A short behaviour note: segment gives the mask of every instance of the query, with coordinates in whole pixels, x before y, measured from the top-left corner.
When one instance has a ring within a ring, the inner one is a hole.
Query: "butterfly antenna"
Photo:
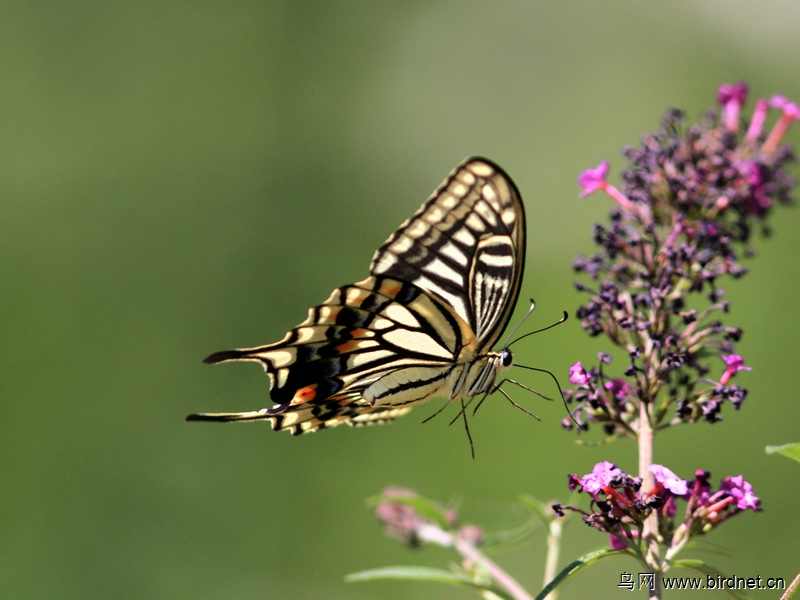
[[[565,310],[561,319],[554,323],[548,326],[541,329],[526,333],[504,346],[505,348],[509,348],[512,345],[525,338],[535,334],[543,332],[563,323],[568,320],[568,314]],[[527,314],[531,313],[534,307],[532,304],[531,308]],[[518,324],[511,333],[513,334],[519,326]],[[531,302],[533,303],[533,300],[531,298]]]
[[[523,317],[514,327],[507,337],[505,343],[503,344],[503,348],[507,348],[510,346],[509,341],[511,339],[518,329],[530,315],[531,315],[535,308],[535,303],[534,299],[530,298],[530,307],[526,313]]]

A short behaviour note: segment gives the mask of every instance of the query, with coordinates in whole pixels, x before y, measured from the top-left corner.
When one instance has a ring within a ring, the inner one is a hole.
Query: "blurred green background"
[[[618,150],[656,128],[666,107],[684,107],[693,118],[713,104],[718,83],[746,79],[753,99],[780,92],[800,101],[800,4],[791,1],[691,0],[668,2],[210,2],[71,2],[3,3],[0,25],[0,264],[2,432],[0,436],[0,598],[93,598],[474,598],[470,591],[406,582],[343,583],[346,573],[392,564],[446,565],[453,556],[435,547],[412,552],[385,538],[364,501],[392,483],[444,501],[460,500],[462,519],[492,528],[511,527],[526,519],[516,500],[523,491],[545,500],[567,500],[566,473],[584,474],[604,458],[635,472],[636,449],[627,441],[600,448],[579,447],[559,426],[565,409],[518,390],[514,397],[543,418],[537,423],[498,398],[486,403],[471,424],[477,456],[473,461],[461,426],[445,426],[453,411],[422,425],[439,403],[421,407],[391,426],[332,430],[295,439],[261,425],[184,424],[187,412],[257,409],[267,405],[268,380],[256,365],[203,366],[200,360],[213,351],[277,341],[334,287],[364,278],[372,253],[466,155],[486,155],[501,164],[519,184],[528,212],[529,256],[522,297],[535,296],[538,307],[529,329],[549,324],[583,300],[572,288],[571,257],[592,250],[591,228],[611,207],[601,195],[580,201],[575,180],[579,172],[609,157],[615,173],[624,165]],[[751,392],[741,412],[726,410],[724,423],[674,429],[656,439],[656,459],[686,478],[702,467],[718,478],[743,473],[763,500],[764,513],[741,515],[704,539],[713,547],[693,552],[731,575],[793,578],[798,570],[797,527],[798,464],[762,453],[765,444],[800,440],[792,371],[798,335],[798,214],[782,210],[747,279],[726,286],[733,308],[726,321],[747,331],[739,349],[754,370],[738,377]],[[517,361],[553,370],[566,383],[567,367],[579,359],[592,362],[601,344],[584,336],[575,319],[516,348]],[[568,584],[561,597],[618,597],[619,572],[638,570],[630,559],[604,561]],[[543,535],[493,557],[532,591],[542,584]],[[561,563],[606,543],[606,538],[574,520],[567,528]],[[548,377],[516,373],[527,384],[553,394]],[[800,143],[797,126],[788,140]]]

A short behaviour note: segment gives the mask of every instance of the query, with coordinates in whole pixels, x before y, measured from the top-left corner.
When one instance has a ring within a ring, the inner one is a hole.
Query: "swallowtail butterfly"
[[[414,406],[437,396],[463,404],[479,395],[489,395],[498,389],[498,376],[513,363],[510,350],[491,351],[512,315],[519,293],[525,258],[525,217],[520,195],[514,183],[500,167],[485,158],[470,158],[457,167],[412,217],[403,223],[374,254],[368,279],[336,289],[324,303],[310,310],[307,319],[276,343],[248,349],[221,351],[204,360],[211,364],[234,360],[261,362],[270,379],[270,396],[275,405],[251,412],[191,414],[187,421],[271,421],[273,430],[288,430],[297,435],[341,424],[360,425],[389,422],[409,411]]]

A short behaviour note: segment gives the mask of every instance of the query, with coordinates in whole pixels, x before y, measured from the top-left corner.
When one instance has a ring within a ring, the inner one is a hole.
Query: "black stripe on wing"
[[[375,253],[370,267],[371,273],[410,282],[443,299],[469,324],[478,336],[482,350],[493,346],[511,316],[519,293],[525,257],[525,216],[519,193],[513,182],[500,167],[485,159],[473,157],[457,167],[426,203],[391,236]],[[511,266],[499,268],[485,260],[498,251]]]
[[[352,420],[363,423],[384,422],[389,418],[389,411],[427,399],[431,390],[439,387],[464,345],[474,345],[474,337],[466,325],[446,304],[409,283],[386,278],[371,277],[363,281],[336,289],[325,303],[310,310],[308,318],[277,343],[255,348],[220,352],[211,355],[204,362],[213,363],[234,360],[258,361],[263,365],[271,380],[270,396],[275,405],[266,409],[251,412],[192,415],[189,420],[271,420],[275,428],[289,429],[301,433],[308,429],[301,423],[314,423],[306,427],[320,428],[320,423],[338,424]],[[379,379],[394,372],[418,376],[418,380],[408,382],[399,395],[387,395],[398,400],[395,404],[380,406],[376,397],[368,400],[363,397],[364,391]],[[420,389],[415,396],[413,388]]]

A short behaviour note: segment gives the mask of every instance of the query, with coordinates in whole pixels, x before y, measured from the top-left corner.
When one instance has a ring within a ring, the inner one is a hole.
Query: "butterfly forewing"
[[[410,410],[412,406],[438,396],[451,400],[491,391],[501,362],[498,353],[488,352],[508,322],[519,292],[525,251],[525,219],[520,197],[513,183],[501,169],[485,159],[470,159],[457,168],[427,202],[393,234],[374,256],[370,269],[372,276],[360,282],[336,289],[324,303],[310,310],[308,318],[275,344],[212,354],[205,363],[244,360],[260,362],[269,375],[272,406],[255,412],[191,414],[187,419],[224,421],[271,420],[273,427],[299,434],[345,423],[356,425],[388,422]]]
[[[511,180],[499,167],[484,159],[470,159],[457,168],[423,206],[394,233],[375,253],[370,269],[371,273],[411,282],[421,288],[442,298],[471,326],[479,341],[482,350],[491,348],[500,336],[513,311],[519,293],[525,257],[525,216],[519,193]]]

